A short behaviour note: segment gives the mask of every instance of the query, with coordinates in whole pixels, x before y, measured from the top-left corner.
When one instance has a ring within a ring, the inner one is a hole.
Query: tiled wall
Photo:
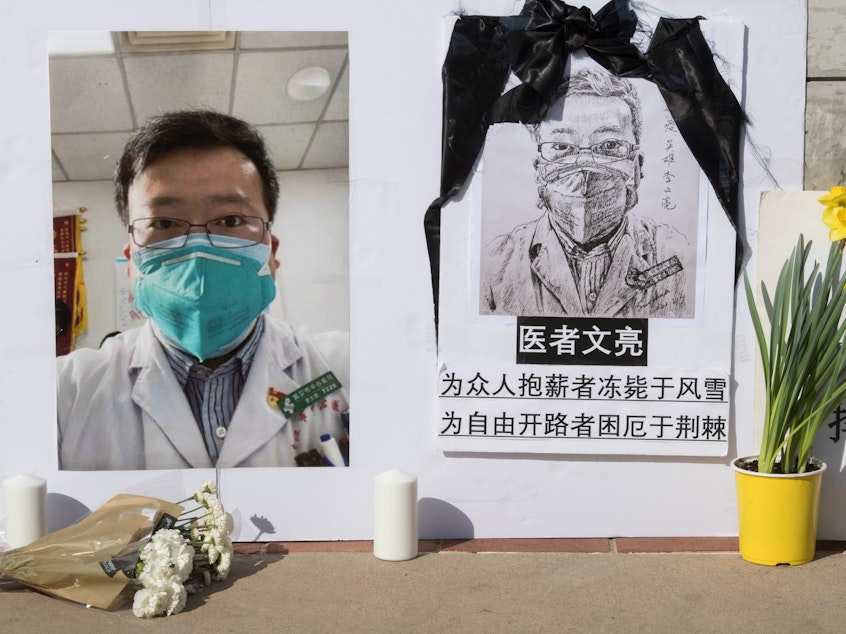
[[[805,175],[804,186],[806,190],[824,190],[836,185],[846,185],[846,0],[809,0],[806,121],[805,130]]]

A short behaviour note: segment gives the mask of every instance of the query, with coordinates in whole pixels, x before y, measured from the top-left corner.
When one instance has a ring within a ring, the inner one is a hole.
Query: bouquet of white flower
[[[225,579],[229,572],[233,548],[229,537],[234,523],[217,497],[214,485],[209,482],[191,497],[177,504],[154,498],[122,494],[116,496],[76,524],[43,537],[28,545],[0,554],[0,575],[52,595],[104,609],[117,609],[134,593],[133,613],[140,617],[177,613],[185,607],[187,594],[212,581]],[[194,501],[198,506],[187,511],[180,504]]]
[[[137,576],[137,580],[143,587],[135,593],[133,604],[133,613],[139,617],[150,617],[163,613],[170,615],[180,612],[185,607],[187,592],[184,583],[191,573],[193,565],[194,549],[185,540],[177,529],[162,529],[155,533],[140,552],[141,570]]]
[[[233,521],[215,494],[216,490],[213,483],[207,482],[204,487],[181,503],[193,501],[200,506],[182,513],[172,528],[157,531],[140,552],[139,562],[136,567],[137,581],[143,587],[134,594],[133,612],[136,616],[147,618],[161,614],[172,615],[184,609],[187,594],[196,590],[200,584],[209,585],[212,580],[224,580],[228,576],[233,550],[229,536],[233,529]],[[196,555],[197,548],[206,555]]]

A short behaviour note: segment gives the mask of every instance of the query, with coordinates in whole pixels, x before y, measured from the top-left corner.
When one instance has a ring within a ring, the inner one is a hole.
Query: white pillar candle
[[[46,531],[46,480],[36,476],[24,474],[5,479],[3,483],[4,511],[7,549],[17,548],[28,544],[43,536]]]
[[[378,475],[375,480],[374,511],[374,554],[377,558],[390,561],[402,561],[412,559],[418,555],[417,480],[414,476],[395,469]]]

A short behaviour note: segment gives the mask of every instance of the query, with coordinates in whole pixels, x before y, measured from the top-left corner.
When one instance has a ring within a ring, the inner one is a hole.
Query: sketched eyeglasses
[[[558,141],[542,142],[538,144],[538,150],[542,158],[549,162],[574,163],[581,153],[587,151],[591,153],[595,161],[601,163],[611,162],[629,158],[639,147],[625,140],[613,139],[608,139],[585,147]]]

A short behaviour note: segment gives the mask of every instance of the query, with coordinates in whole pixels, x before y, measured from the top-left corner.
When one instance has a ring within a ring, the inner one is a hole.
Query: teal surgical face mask
[[[131,255],[136,274],[133,286],[135,305],[153,320],[167,340],[202,361],[231,352],[248,336],[257,318],[275,297],[276,287],[269,268],[270,246],[262,243],[257,244],[235,238],[227,238],[235,248],[220,248],[212,246],[204,234],[190,234],[184,246],[166,249],[166,243],[159,243],[156,248],[142,247]],[[169,242],[180,244],[185,238],[181,237]]]

